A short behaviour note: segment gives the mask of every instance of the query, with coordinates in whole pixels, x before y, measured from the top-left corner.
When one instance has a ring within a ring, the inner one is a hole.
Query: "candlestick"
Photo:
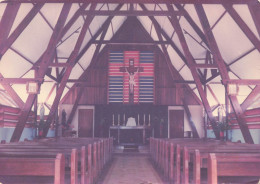
[[[113,122],[113,126],[115,126],[114,117],[114,113],[112,117],[113,117],[112,120],[113,118],[112,124]]]

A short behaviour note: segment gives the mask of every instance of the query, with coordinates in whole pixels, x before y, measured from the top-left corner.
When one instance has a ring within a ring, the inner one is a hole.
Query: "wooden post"
[[[177,144],[176,149],[176,160],[175,175],[175,182],[176,184],[180,184],[180,146],[181,145]]]
[[[93,173],[92,160],[92,144],[88,144],[88,179],[87,177],[88,184],[92,184],[93,182]],[[93,157],[94,157],[94,155],[93,153]],[[95,159],[93,158],[93,160]],[[94,149],[93,150],[94,152]]]
[[[208,157],[208,172],[207,170],[208,174],[208,184],[217,184],[217,164],[216,155],[211,153],[210,153]]]
[[[97,144],[95,141],[94,145],[93,150],[94,148],[93,153],[93,167],[92,172],[93,170],[92,174],[93,173],[92,175],[93,179],[93,183],[95,181],[97,173]]]
[[[54,184],[64,184],[65,182],[65,158],[63,154],[59,153],[56,157],[55,164],[55,169]]]
[[[169,172],[169,143],[170,142],[166,141],[165,146],[166,147],[165,150],[165,176],[168,180]]]
[[[198,184],[202,183],[199,181],[201,180],[200,178],[201,172],[200,174],[201,168],[200,158],[200,154],[199,150],[195,150],[193,162],[193,177],[194,181],[193,179],[194,184]]]
[[[174,180],[174,145],[172,142],[170,145],[170,175],[169,173],[170,177],[170,182],[171,184]]]
[[[87,147],[83,146],[81,148],[81,183],[84,184],[86,183],[86,148]]]
[[[77,149],[72,149],[71,156],[71,184],[78,184],[78,153]]]
[[[187,147],[185,146],[183,149],[183,178],[182,183],[185,184],[189,184],[189,155]]]

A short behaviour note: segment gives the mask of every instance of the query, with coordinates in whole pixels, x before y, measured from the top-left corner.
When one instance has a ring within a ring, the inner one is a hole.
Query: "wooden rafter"
[[[192,120],[192,116],[188,106],[185,100],[183,100],[183,106],[187,116],[188,120],[190,124],[190,126],[192,130],[193,134],[193,138],[199,138],[199,136],[195,125],[193,121]]]
[[[202,83],[199,76],[197,72],[197,70],[194,66],[195,62],[191,54],[185,38],[178,20],[176,15],[173,14],[172,16],[171,23],[175,30],[177,34],[186,58],[187,60],[188,66],[190,70],[194,80],[196,84],[197,89],[201,98],[202,102],[207,114],[213,128],[215,135],[217,138],[219,137],[218,132],[216,128],[216,124],[215,119],[213,115],[208,101],[203,88]],[[168,9],[172,12],[173,8],[171,5],[167,5]]]
[[[255,1],[255,3],[253,4],[248,5],[250,11],[256,27],[258,32],[259,38],[260,36],[260,6],[259,2]]]
[[[11,86],[10,84],[2,84],[1,82],[1,84],[3,87],[11,97],[18,106],[19,108],[23,108],[24,104],[23,100],[20,98],[20,97]],[[3,76],[0,72],[0,78],[3,78]]]
[[[206,14],[202,5],[195,5],[195,8],[198,15],[205,34],[207,39],[213,56],[218,66],[218,67],[222,80],[229,80],[228,70],[219,50],[219,49],[212,31],[209,24]],[[236,115],[237,120],[241,129],[241,131],[245,140],[245,142],[249,143],[253,143],[253,140],[246,123],[243,114],[243,112],[237,99],[236,96],[229,96],[230,101],[234,111]]]
[[[97,38],[102,33],[109,27],[110,23],[112,20],[114,16],[109,16],[98,31],[94,34],[90,41],[83,47],[76,60],[75,63],[79,63],[78,62],[83,56],[88,49]],[[89,72],[89,71],[93,64],[93,60],[92,59],[88,67],[79,78],[78,80],[80,81],[84,81],[83,80]],[[62,104],[69,94],[69,91],[63,98],[60,103]],[[116,10],[120,10],[123,5],[124,4],[120,4],[114,9]],[[74,84],[71,89],[72,90],[76,88],[77,87],[76,84]]]
[[[137,11],[129,10],[124,10],[118,11],[110,10],[112,11],[102,10],[96,10],[94,11],[86,10],[84,14],[87,15],[104,16],[112,16],[110,15],[117,16],[168,16],[172,13],[168,11],[158,11],[160,10],[152,11],[145,11],[135,10]],[[174,12],[180,16],[183,15],[178,11],[176,11]]]
[[[173,3],[188,4],[219,4],[226,3],[226,0],[155,0],[124,0],[126,1],[118,0],[99,0],[98,3],[141,3],[147,3],[151,4],[158,3],[164,3],[169,4]],[[49,1],[43,0],[29,0],[31,1],[25,0],[6,0],[2,2],[14,2],[33,3],[41,2],[56,3],[65,3],[63,2],[72,3],[97,3],[97,1],[95,0],[47,0]],[[229,3],[234,4],[248,4],[253,2],[256,0],[228,0]]]
[[[35,16],[39,11],[42,7],[43,5],[44,4],[40,3],[35,5],[34,6],[26,16],[17,27],[8,38],[3,42],[0,41],[0,43],[4,43],[2,44],[0,44],[0,55],[2,55],[3,56],[7,50],[9,49],[14,42],[19,36],[28,25]],[[10,19],[7,20],[10,21]]]
[[[43,131],[43,137],[46,137],[47,133],[48,133],[49,127],[53,120],[57,111],[60,100],[61,97],[65,88],[67,80],[69,77],[72,70],[76,63],[75,62],[76,59],[78,55],[82,44],[89,26],[92,21],[94,17],[95,16],[88,16],[85,21],[79,35],[73,51],[72,52],[67,62],[69,65],[66,70],[62,78],[57,91],[56,94],[55,98],[51,107],[49,114],[45,123],[46,124],[46,128]],[[91,5],[90,10],[92,10],[96,8],[96,4],[94,3],[92,4]]]
[[[227,4],[223,4],[223,5],[227,11],[237,24],[247,37],[256,48],[260,53],[260,41],[251,30],[248,26],[243,20],[232,6],[233,5]]]
[[[17,14],[20,7],[20,3],[8,3],[6,7],[0,23],[0,42],[3,46],[3,44],[6,40],[7,39],[12,27]]]
[[[84,86],[83,88],[81,84],[79,88],[78,86],[79,91],[78,89],[76,96],[77,95],[76,99],[73,105],[73,107],[69,116],[66,124],[70,125],[76,112],[79,102],[80,99],[83,93],[84,89]]]
[[[149,17],[153,24],[157,29],[160,33],[161,34],[166,38],[166,40],[170,42],[170,44],[176,52],[183,60],[187,65],[187,60],[186,58],[179,49],[169,36],[167,34],[164,30],[161,29],[160,25],[153,16],[149,16]],[[186,87],[191,91],[191,93],[198,103],[201,104],[201,102],[197,95],[191,90],[190,86],[186,83]],[[169,64],[169,68],[176,71],[172,72],[175,73],[173,72],[179,73],[174,67],[172,64]],[[142,9],[146,11],[147,10],[145,6],[143,4],[139,4]],[[180,76],[179,76],[181,80],[181,81],[185,82],[183,78]],[[174,77],[173,80],[175,80]],[[191,82],[194,83],[194,81]],[[170,57],[169,60],[170,62]],[[171,20],[170,18],[169,20]],[[167,53],[168,55],[168,52]]]
[[[260,90],[260,86],[256,86],[247,97],[241,105],[242,110],[243,112],[249,107],[253,104],[253,102],[259,98]]]
[[[54,54],[55,48],[59,40],[59,36],[63,28],[68,15],[71,7],[71,3],[65,3],[62,9],[58,20],[53,33],[51,37],[47,48],[43,55],[41,63],[38,71],[37,72],[37,77],[42,78],[44,78],[48,68],[48,66],[52,61],[51,59]],[[21,136],[27,120],[31,109],[33,105],[37,95],[35,94],[30,94],[28,97],[24,106],[21,110],[21,114],[19,117],[18,123],[17,124],[10,141],[15,142],[19,141],[19,140]]]

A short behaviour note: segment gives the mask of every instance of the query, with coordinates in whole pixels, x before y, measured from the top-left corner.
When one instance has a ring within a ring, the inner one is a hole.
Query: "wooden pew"
[[[208,184],[217,184],[218,182],[218,176],[256,176],[260,178],[260,155],[255,156],[251,154],[238,154],[234,155],[228,154],[218,154],[210,153],[208,157],[209,162],[208,163]]]
[[[190,152],[194,153],[195,148],[199,148],[203,153],[207,154],[210,152],[227,152],[231,153],[242,152],[246,153],[247,151],[254,153],[259,153],[260,147],[255,145],[236,143],[228,143],[220,141],[211,140],[193,139],[175,139],[171,140],[167,139],[154,139],[150,142],[152,143],[151,148],[154,153],[153,159],[164,172],[165,176],[170,178],[170,182],[179,183],[189,183],[188,179]],[[181,175],[181,158],[183,158],[182,163],[183,167],[182,178]],[[188,152],[183,151],[184,146],[188,146]],[[227,148],[227,145],[232,147]],[[163,146],[167,144],[169,146]]]
[[[6,149],[4,150],[8,152],[8,148],[18,151],[20,149],[25,149],[19,151],[26,152],[22,154],[33,151],[34,149],[34,158],[37,154],[39,157],[40,153],[39,152],[43,152],[38,149],[47,149],[49,150],[44,154],[51,156],[57,150],[65,150],[72,147],[76,147],[78,150],[84,144],[88,149],[88,151],[81,149],[80,153],[77,158],[80,156],[81,167],[81,183],[92,183],[96,181],[98,176],[101,172],[102,169],[107,162],[111,159],[112,155],[113,147],[112,143],[111,138],[107,139],[93,138],[95,139],[85,138],[62,138],[56,139],[50,138],[52,139],[47,139],[41,140],[36,142],[34,141],[18,143],[5,144],[5,146],[0,146],[0,154],[2,149]],[[71,177],[75,181],[72,183],[77,183],[76,175]],[[70,165],[77,167],[77,163],[74,162],[74,166],[73,164]],[[87,154],[87,160],[82,156]],[[75,157],[70,160],[76,159]],[[104,158],[107,157],[107,159]]]
[[[65,162],[64,155],[62,154],[57,154],[56,158],[0,158],[0,175],[3,176],[54,176],[53,184],[64,184],[65,176]]]

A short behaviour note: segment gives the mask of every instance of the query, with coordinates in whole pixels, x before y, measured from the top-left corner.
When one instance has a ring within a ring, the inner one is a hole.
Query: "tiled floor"
[[[106,173],[105,174],[104,178],[98,183],[101,184],[164,184],[164,183],[161,179],[156,171],[153,167],[147,155],[137,155],[139,154],[133,155],[130,154],[126,155],[115,155],[112,163],[110,167]]]

